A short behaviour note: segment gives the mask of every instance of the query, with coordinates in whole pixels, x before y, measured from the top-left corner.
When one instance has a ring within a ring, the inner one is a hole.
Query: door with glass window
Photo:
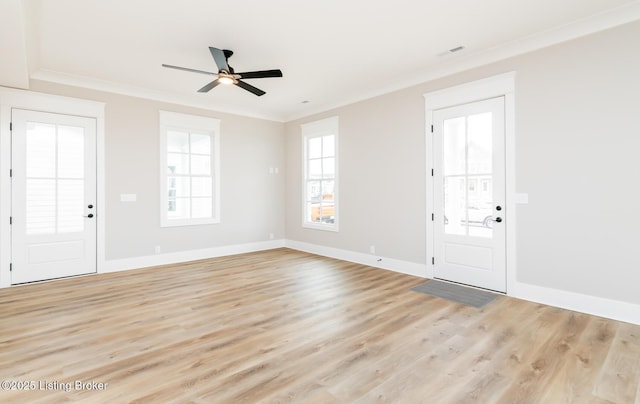
[[[12,238],[11,283],[16,284],[71,276],[96,272],[96,120],[91,118],[15,109],[12,109],[12,182],[11,233]]]
[[[434,179],[434,277],[506,293],[505,166],[505,150],[504,97],[491,99],[433,111]]]

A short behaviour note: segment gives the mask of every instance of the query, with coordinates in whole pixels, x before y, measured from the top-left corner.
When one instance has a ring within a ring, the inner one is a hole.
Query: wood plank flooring
[[[32,391],[0,390],[0,402],[33,403],[65,402],[112,403],[126,402],[271,403],[601,403],[640,404],[640,327],[502,296],[480,310],[411,291],[423,279],[285,249],[267,251],[162,267],[60,280],[0,290],[0,380],[31,383]],[[76,381],[92,384],[76,391]]]

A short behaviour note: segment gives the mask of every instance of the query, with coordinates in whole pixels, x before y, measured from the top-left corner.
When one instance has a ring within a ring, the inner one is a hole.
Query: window
[[[218,223],[220,210],[219,197],[219,129],[220,123],[219,119],[160,111],[161,177],[161,223],[162,227]]]
[[[334,117],[302,125],[304,173],[303,196],[303,227],[338,231],[338,202],[337,198],[338,182],[337,158],[338,154],[338,118]]]

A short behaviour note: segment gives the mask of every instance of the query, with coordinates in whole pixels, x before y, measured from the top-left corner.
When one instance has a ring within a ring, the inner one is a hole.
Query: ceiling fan
[[[217,78],[197,91],[203,93],[208,92],[219,84],[232,84],[242,88],[258,96],[263,96],[265,92],[241,80],[244,79],[249,79],[275,77],[283,77],[282,71],[278,69],[237,73],[234,70],[228,63],[228,58],[233,55],[233,51],[229,50],[223,50],[213,47],[209,47],[210,52],[218,68],[218,73],[209,72],[205,71],[165,64],[162,64],[163,67],[198,73],[209,75],[217,76]]]

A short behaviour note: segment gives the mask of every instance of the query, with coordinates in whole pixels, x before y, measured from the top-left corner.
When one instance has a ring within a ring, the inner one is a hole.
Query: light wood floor
[[[410,291],[424,279],[282,249],[177,265],[62,280],[0,290],[0,379],[36,382],[37,391],[0,391],[0,402],[38,402],[83,401],[91,403],[152,402],[252,403],[256,402],[415,403],[640,403],[640,326],[595,317],[502,296],[481,310]],[[74,390],[75,381],[107,383],[105,391]],[[40,390],[42,381],[55,390]],[[72,383],[70,392],[63,391],[64,383]]]

